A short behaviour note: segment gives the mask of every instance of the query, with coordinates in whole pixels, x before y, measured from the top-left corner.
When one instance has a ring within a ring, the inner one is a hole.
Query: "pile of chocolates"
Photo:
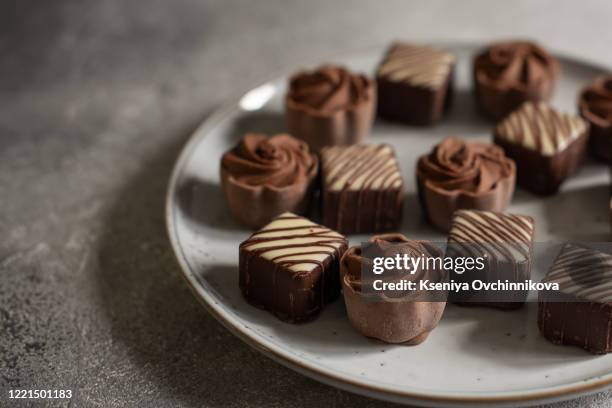
[[[394,43],[386,52],[372,77],[329,64],[291,76],[284,101],[289,134],[272,135],[248,134],[221,159],[221,182],[228,205],[236,220],[257,231],[239,246],[240,289],[247,301],[292,324],[311,320],[342,292],[351,324],[362,334],[392,343],[419,344],[437,326],[447,302],[422,301],[382,296],[374,298],[363,290],[361,270],[366,261],[360,246],[348,247],[347,234],[376,233],[369,242],[383,246],[392,243],[393,250],[434,254],[436,249],[427,242],[411,240],[399,234],[405,185],[392,145],[363,143],[371,131],[375,117],[415,126],[428,126],[440,121],[451,107],[456,56],[448,51],[414,44]],[[547,103],[561,74],[557,59],[536,43],[514,41],[491,44],[473,59],[474,94],[483,115],[497,122],[492,131],[492,143],[469,142],[456,137],[446,138],[415,163],[419,200],[428,223],[448,235],[449,248],[460,253],[486,242],[481,249],[488,257],[486,276],[521,281],[530,277],[535,223],[531,217],[504,212],[513,197],[516,184],[538,195],[552,195],[581,166],[589,150],[599,160],[612,165],[612,76],[599,77],[578,95],[577,115],[557,111]],[[589,249],[565,245],[545,280],[561,282],[559,293],[540,298],[538,325],[543,336],[556,343],[577,345],[597,354],[612,352],[612,289],[612,257]],[[610,278],[589,291],[571,284],[566,274],[577,274],[588,280],[591,273]],[[515,302],[484,302],[480,305],[510,310],[521,306],[525,300]],[[600,261],[595,268],[585,268],[583,260],[593,257]],[[319,213],[320,225],[307,218],[316,209]],[[499,250],[507,242],[513,242],[512,250]]]

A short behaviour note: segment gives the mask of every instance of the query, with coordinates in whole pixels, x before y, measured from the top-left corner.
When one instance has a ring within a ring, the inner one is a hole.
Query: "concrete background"
[[[180,277],[167,240],[163,220],[163,200],[169,173],[179,150],[197,124],[229,96],[273,72],[302,62],[386,42],[394,38],[479,41],[508,36],[533,37],[560,51],[612,66],[612,3],[607,0],[574,2],[542,1],[434,1],[334,2],[323,0],[298,1],[92,0],[0,0],[0,389],[0,406],[8,406],[5,388],[73,388],[73,402],[50,402],[50,406],[319,407],[385,407],[390,405],[350,394],[311,381],[265,358],[235,339],[199,306]],[[612,407],[611,392],[553,406],[558,407]]]

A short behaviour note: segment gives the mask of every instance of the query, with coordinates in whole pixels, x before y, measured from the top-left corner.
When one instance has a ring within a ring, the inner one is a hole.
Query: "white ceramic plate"
[[[220,157],[246,132],[259,131],[271,134],[285,130],[282,101],[285,90],[286,75],[257,86],[210,117],[193,135],[176,164],[169,188],[167,202],[167,224],[171,241],[186,280],[206,308],[235,335],[278,362],[315,379],[350,391],[385,400],[430,406],[525,405],[568,398],[602,389],[612,384],[612,355],[596,357],[575,348],[552,345],[539,335],[536,325],[536,304],[511,312],[449,306],[438,327],[423,344],[415,347],[388,345],[361,337],[349,324],[341,298],[325,309],[319,318],[309,324],[293,325],[283,323],[268,313],[248,305],[241,296],[238,285],[238,245],[252,233],[237,224],[229,214],[219,184]],[[414,128],[377,122],[369,141],[390,143],[395,147],[408,189],[401,232],[412,238],[445,241],[445,237],[424,223],[415,195],[414,168],[417,158],[446,136],[457,135],[472,139],[490,140],[492,125],[482,120],[475,110],[470,77],[470,61],[477,48],[465,45],[445,45],[459,56],[455,99],[451,112],[440,125],[430,128]],[[509,211],[535,216],[538,242],[567,240],[604,241],[610,240],[608,216],[609,178],[606,166],[591,162],[567,182],[556,196],[544,199],[518,190]],[[562,57],[562,75],[553,103],[559,109],[576,112],[577,90],[602,71],[596,67]],[[342,58],[328,59],[320,62],[340,62],[353,69],[371,73],[384,48]],[[350,236],[351,244],[359,243],[366,236]],[[540,277],[543,271],[535,270],[535,278]]]

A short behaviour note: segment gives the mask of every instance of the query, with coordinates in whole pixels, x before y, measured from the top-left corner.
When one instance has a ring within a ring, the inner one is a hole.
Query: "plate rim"
[[[179,240],[175,218],[178,207],[177,197],[180,187],[178,183],[187,162],[196,148],[206,136],[210,130],[233,114],[240,101],[248,92],[287,76],[293,70],[289,67],[275,72],[261,80],[253,81],[253,85],[229,98],[203,119],[182,148],[174,164],[166,192],[165,205],[165,223],[173,254],[180,267],[179,273],[201,305],[220,323],[234,335],[251,347],[284,366],[306,376],[329,385],[372,398],[402,403],[414,403],[426,406],[466,406],[471,404],[526,405],[558,401],[595,393],[612,387],[612,373],[601,377],[590,378],[565,385],[560,385],[533,391],[513,391],[505,395],[472,395],[440,395],[429,392],[403,391],[370,384],[365,384],[301,361],[299,358],[262,344],[260,337],[250,331],[244,331],[227,317],[221,307],[215,303],[211,296],[205,289],[206,284],[199,279],[190,266]],[[610,71],[609,67],[589,59],[571,55],[548,48],[556,58],[575,64],[586,65],[600,71]],[[423,41],[418,42],[443,47],[462,47],[481,48],[485,44],[471,41]],[[368,46],[320,59],[319,61],[335,59],[366,52],[375,46]],[[300,66],[315,66],[317,62],[309,61]],[[383,45],[377,49],[386,49]]]

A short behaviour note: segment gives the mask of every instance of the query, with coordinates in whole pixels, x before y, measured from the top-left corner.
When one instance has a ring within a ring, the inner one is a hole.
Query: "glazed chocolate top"
[[[484,250],[489,255],[499,259],[514,260],[518,262],[529,259],[534,231],[534,222],[532,218],[527,216],[472,210],[459,210],[455,212],[448,240],[449,246],[455,243],[472,244],[471,248]],[[454,245],[452,249],[457,250],[458,246]]]
[[[474,63],[475,74],[478,81],[503,90],[516,89],[522,91],[538,88],[541,84],[554,80],[558,74],[559,68],[557,60],[541,47],[533,42],[515,41],[494,43],[477,56]]]
[[[518,144],[528,149],[536,151],[545,156],[552,156],[562,151],[574,140],[583,134],[586,130],[588,125],[584,120],[577,116],[558,112],[543,102],[525,102],[522,106],[507,117],[496,127],[496,136],[511,143]]]
[[[412,258],[426,257],[430,256],[434,257],[441,256],[441,250],[425,241],[410,240],[400,233],[390,233],[372,236],[369,240],[370,245],[365,254],[363,246],[354,246],[348,249],[342,259],[343,270],[345,274],[343,278],[345,283],[349,285],[357,292],[365,292],[372,289],[372,280],[377,279],[382,279],[386,282],[403,280],[416,281],[427,279],[433,282],[440,281],[445,274],[440,270],[426,270],[420,267],[417,271],[389,270],[378,276],[368,272],[365,276],[362,272],[372,267],[372,259],[377,256],[386,257],[394,257],[398,254],[402,256],[405,254]],[[388,293],[392,296],[401,296],[402,292],[398,294]]]
[[[371,144],[369,145],[355,145],[347,147],[328,147],[322,150],[321,159],[325,184],[329,190],[336,191],[347,190],[351,191],[366,190],[399,189],[402,185],[402,180],[399,168],[393,150],[389,145],[381,144]]]
[[[417,173],[419,178],[430,187],[451,192],[458,191],[468,194],[477,195],[486,193],[496,188],[499,181],[515,174],[515,164],[511,159],[506,157],[503,150],[497,146],[484,143],[467,143],[459,138],[448,137],[436,146],[431,153],[420,158],[417,165]]]
[[[575,296],[578,298],[601,303],[607,303],[612,302],[612,255],[588,248],[581,247],[566,243],[543,281],[559,283],[560,292]]]
[[[238,145],[223,156],[221,165],[223,170],[232,178],[239,183],[249,186],[264,186],[276,189],[280,189],[309,181],[316,172],[318,165],[317,159],[310,151],[306,143],[286,134],[275,135],[269,138],[262,134],[246,134]]]
[[[455,56],[449,52],[424,46],[420,46],[402,43],[396,43],[391,46],[377,70],[377,77],[391,81],[400,82],[404,82],[410,85],[428,88],[437,88],[443,85],[448,77],[455,61]]]
[[[602,127],[612,127],[612,75],[598,77],[594,83],[582,91],[579,102],[580,114],[590,122]]]
[[[351,109],[368,101],[374,97],[374,82],[364,75],[354,74],[342,67],[330,65],[324,65],[313,71],[298,73],[290,79],[287,100],[294,108],[301,108],[315,114],[329,115],[339,111]]]
[[[310,272],[319,267],[323,270],[323,263],[332,256],[340,257],[340,248],[347,245],[347,239],[340,234],[325,227],[314,223],[307,219],[288,212],[279,216],[260,230],[255,233],[240,245],[240,249],[252,252],[279,265],[285,266],[294,272]]]

